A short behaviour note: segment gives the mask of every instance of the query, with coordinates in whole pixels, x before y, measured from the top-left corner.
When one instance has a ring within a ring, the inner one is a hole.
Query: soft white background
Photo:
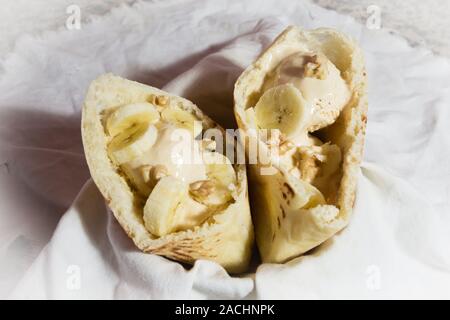
[[[450,0],[410,0],[406,1],[402,0],[308,0],[321,6],[353,17],[361,23],[365,24],[370,13],[369,6],[376,5],[381,9],[382,25],[384,30],[397,34],[405,38],[414,46],[426,47],[439,54],[450,58],[450,23],[448,17],[450,10]],[[64,25],[66,17],[66,9],[69,5],[76,4],[82,9],[82,17],[84,21],[90,21],[94,16],[107,14],[111,9],[123,4],[131,4],[137,1],[135,0],[15,0],[13,1],[3,1],[0,10],[0,56],[4,56],[13,48],[17,38],[25,34],[32,34],[37,35],[45,33],[45,31],[57,29]],[[150,2],[153,0],[141,0]]]
[[[351,19],[300,1],[230,1],[192,1],[170,0],[119,6],[111,11],[115,1],[84,5],[82,10],[105,15],[101,17],[83,15],[82,30],[65,31],[64,16],[48,10],[42,17],[26,10],[22,29],[39,35],[17,37],[21,32],[14,28],[5,31],[0,74],[0,223],[0,296],[55,298],[383,298],[450,297],[450,202],[449,136],[450,68],[448,60],[435,56],[425,48],[411,48],[406,41],[391,35],[385,30],[369,30]],[[186,96],[218,120],[229,124],[233,83],[239,74],[288,23],[305,27],[334,26],[358,39],[365,52],[369,75],[369,117],[365,158],[361,172],[354,216],[349,227],[310,255],[299,258],[285,265],[263,265],[254,274],[232,279],[217,264],[201,261],[188,271],[176,263],[137,251],[108,212],[94,185],[90,182],[79,192],[89,176],[84,160],[79,131],[80,106],[89,82],[99,74],[109,71]],[[434,52],[441,52],[438,45],[432,45]],[[18,7],[12,4],[10,10],[15,13]],[[77,199],[67,212],[77,193]]]

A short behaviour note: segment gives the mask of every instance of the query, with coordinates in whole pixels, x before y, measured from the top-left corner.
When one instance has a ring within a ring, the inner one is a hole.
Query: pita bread
[[[291,174],[285,164],[273,165],[277,174],[269,175],[261,174],[262,165],[258,163],[249,165],[249,185],[253,219],[255,224],[256,240],[263,261],[280,263],[302,254],[324,242],[347,225],[354,205],[358,173],[362,156],[367,116],[366,73],[362,52],[352,40],[335,30],[329,29],[303,30],[293,25],[281,33],[270,46],[258,59],[245,70],[236,82],[234,91],[235,115],[239,127],[242,131],[243,142],[255,139],[260,146],[265,144],[248,132],[256,127],[246,112],[247,108],[254,107],[261,96],[266,77],[283,59],[297,52],[315,52],[322,53],[335,65],[351,91],[351,97],[334,123],[315,132],[323,143],[328,142],[339,147],[341,159],[337,173],[332,180],[323,182],[320,189],[328,188],[325,203],[315,205],[310,202],[305,206],[288,211],[286,202],[291,198],[307,197],[310,190],[309,186]],[[249,143],[245,143],[248,157]]]
[[[249,263],[253,241],[253,230],[248,199],[246,171],[244,165],[233,165],[237,175],[236,195],[233,202],[223,210],[216,213],[204,223],[194,228],[157,237],[150,233],[144,226],[142,201],[130,185],[124,175],[110,159],[107,151],[108,139],[103,125],[105,115],[116,107],[127,104],[146,101],[153,95],[162,95],[168,97],[177,107],[190,112],[202,121],[203,128],[220,128],[213,121],[206,116],[191,102],[187,100],[152,87],[118,77],[111,74],[104,74],[91,83],[82,109],[82,135],[84,148],[87,161],[93,179],[119,223],[138,248],[144,252],[157,254],[175,260],[187,263],[192,263],[196,260],[203,259],[214,261],[220,264],[230,272],[234,273],[246,271]]]

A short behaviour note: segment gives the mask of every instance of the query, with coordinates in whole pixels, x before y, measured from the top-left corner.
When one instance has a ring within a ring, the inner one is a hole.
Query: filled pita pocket
[[[366,73],[362,53],[354,42],[336,30],[328,29],[305,30],[292,26],[281,33],[261,56],[243,72],[236,83],[234,92],[235,114],[249,161],[249,185],[252,211],[257,243],[263,261],[280,263],[302,254],[324,242],[348,224],[354,204],[357,179],[362,155],[365,132],[367,107],[366,88]],[[257,145],[258,153],[255,158],[255,149],[251,145]]]
[[[155,88],[105,73],[93,82],[89,88],[82,112],[82,136],[86,158],[93,180],[104,197],[118,222],[140,250],[190,264],[199,259],[215,261],[232,273],[245,271],[249,264],[253,239],[253,229],[249,207],[245,166],[232,163],[217,146],[220,138],[225,137],[223,129],[205,115],[190,101]],[[215,131],[214,139],[205,137],[204,133],[209,130]]]

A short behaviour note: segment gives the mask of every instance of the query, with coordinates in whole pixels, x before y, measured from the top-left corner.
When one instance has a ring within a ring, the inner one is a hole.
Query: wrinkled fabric
[[[0,295],[11,298],[98,298],[105,299],[210,298],[450,298],[450,165],[450,131],[450,65],[448,60],[434,56],[427,50],[412,48],[403,40],[379,30],[368,30],[351,19],[301,1],[193,1],[171,0],[140,3],[115,9],[107,15],[82,24],[81,30],[61,30],[47,33],[38,38],[26,37],[19,39],[15,49],[1,65],[0,78],[0,246]],[[365,53],[369,78],[369,109],[364,161],[359,178],[356,204],[350,226],[308,254],[281,265],[266,264],[254,267],[248,274],[231,277],[216,263],[199,260],[192,268],[160,257],[139,252],[118,225],[89,176],[80,136],[80,108],[90,81],[102,73],[109,72],[163,89],[190,99],[227,129],[235,127],[232,111],[232,94],[234,83],[239,75],[286,26],[294,23],[305,28],[334,27],[350,35],[359,42]]]

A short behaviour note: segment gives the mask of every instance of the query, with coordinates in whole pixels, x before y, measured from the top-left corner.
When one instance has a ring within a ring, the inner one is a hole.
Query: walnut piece
[[[164,106],[168,104],[169,98],[166,96],[161,95],[156,97],[156,104],[160,106]]]
[[[216,151],[216,143],[215,141],[211,139],[206,138],[202,140],[201,143],[202,150],[205,150],[213,152]]]
[[[155,105],[164,106],[168,104],[169,100],[168,96],[160,95],[151,94],[147,99],[147,103],[148,102]]]
[[[214,183],[210,180],[200,180],[192,183],[189,186],[191,194],[196,197],[205,197],[213,193],[214,189]]]
[[[156,184],[161,178],[169,175],[167,169],[164,165],[154,165],[156,166],[148,165],[144,165],[139,168],[139,169],[145,183],[149,185],[150,187],[154,187]]]
[[[166,167],[163,165],[156,165],[155,167],[154,165],[150,171],[150,180],[155,182],[155,183],[165,176],[168,176],[168,172]]]

